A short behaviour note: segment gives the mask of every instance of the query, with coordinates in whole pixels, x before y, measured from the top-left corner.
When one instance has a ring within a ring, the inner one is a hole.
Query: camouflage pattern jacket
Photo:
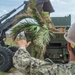
[[[75,75],[75,61],[71,61],[67,64],[59,64],[61,65],[57,64],[52,64],[49,62],[44,61],[42,60],[36,59],[30,56],[31,55],[27,52],[25,47],[21,47],[21,49],[20,47],[18,51],[17,49],[17,51],[13,57],[13,63],[15,67],[25,75]]]

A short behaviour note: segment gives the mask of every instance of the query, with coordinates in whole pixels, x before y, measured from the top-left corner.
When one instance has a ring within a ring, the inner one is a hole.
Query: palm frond
[[[41,15],[37,9],[36,7],[36,3],[35,0],[31,0],[30,3],[29,7],[33,10],[32,11],[33,17],[38,24],[43,26],[45,23],[45,22]]]
[[[37,32],[38,34],[39,29],[40,31],[40,26],[37,24],[29,22],[23,22],[25,23],[21,23],[17,26],[12,29],[13,40],[14,39],[15,39],[18,34],[23,31],[26,31],[35,35]]]
[[[35,0],[30,0],[28,9],[26,9],[28,10],[24,12],[26,13],[22,13],[24,14],[17,17],[17,22],[20,21],[20,20],[26,18],[24,19],[29,18],[31,18],[35,20],[35,22],[31,22],[27,21],[23,23],[20,23],[19,25],[12,29],[12,33],[14,40],[18,34],[23,31],[25,31],[25,35],[26,34],[28,35],[26,36],[28,41],[29,39],[32,43],[33,41],[32,48],[34,51],[34,52],[38,51],[38,55],[40,56],[42,52],[42,56],[43,54],[43,50],[45,50],[46,46],[50,41],[53,36],[54,38],[54,35],[50,29],[49,31],[49,27],[53,25],[52,24],[50,20],[52,18],[49,18],[49,14],[48,13],[44,13],[43,11],[43,13],[39,13],[39,12],[36,7],[36,3]],[[37,47],[37,51],[36,49]]]
[[[29,27],[29,31],[35,34],[37,34],[39,32],[40,28],[41,27],[37,25],[33,25]]]
[[[53,37],[54,37],[53,33],[50,31],[46,29],[41,29],[43,30],[39,31],[38,36],[37,34],[35,41],[33,42],[37,45],[38,45],[43,48],[44,47],[50,42],[52,36]]]
[[[41,14],[42,18],[47,22],[45,23],[49,26],[47,27],[54,27],[54,25],[50,17],[50,14],[48,12],[44,12],[44,10]]]

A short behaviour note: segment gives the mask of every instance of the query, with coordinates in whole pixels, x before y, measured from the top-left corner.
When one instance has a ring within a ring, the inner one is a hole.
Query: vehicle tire
[[[6,47],[0,46],[0,70],[3,71],[7,71],[13,66],[12,57],[13,55],[11,50]]]

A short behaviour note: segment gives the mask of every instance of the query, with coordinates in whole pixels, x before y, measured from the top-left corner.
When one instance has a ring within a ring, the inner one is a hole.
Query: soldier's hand
[[[21,40],[19,41],[18,42],[18,46],[21,47],[26,47],[27,48],[30,44],[32,42],[28,42],[28,44],[26,40]]]
[[[49,30],[53,31],[57,31],[59,30],[53,27],[52,27],[50,28],[49,29]]]

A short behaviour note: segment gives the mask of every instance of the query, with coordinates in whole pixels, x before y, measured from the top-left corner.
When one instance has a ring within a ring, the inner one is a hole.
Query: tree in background
[[[34,57],[41,59],[43,59],[43,55],[46,49],[47,44],[50,42],[52,36],[53,37],[54,36],[52,32],[52,30],[50,30],[50,27],[53,27],[53,24],[50,18],[50,16],[48,12],[45,12],[43,11],[39,13],[36,7],[36,3],[35,0],[30,0],[29,4],[28,5],[28,9],[24,12],[26,13],[22,13],[24,14],[20,17],[18,17],[17,21],[18,19],[18,21],[24,18],[25,20],[25,22],[22,22],[18,25],[12,29],[12,33],[14,40],[18,34],[23,31],[24,31],[25,35],[27,41],[31,41],[32,42],[28,49],[30,50],[31,48],[31,55]],[[34,20],[29,21],[31,20],[27,20],[27,18],[30,19],[28,18],[32,19]]]

